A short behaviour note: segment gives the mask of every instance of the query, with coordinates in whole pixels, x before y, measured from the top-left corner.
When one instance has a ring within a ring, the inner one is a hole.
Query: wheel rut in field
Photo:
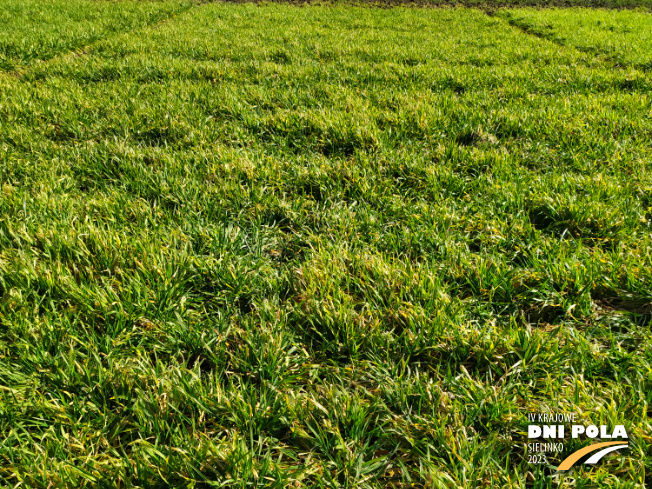
[[[525,34],[551,42],[560,47],[591,55],[597,58],[600,63],[610,68],[629,70],[634,69],[649,72],[652,67],[645,64],[624,62],[616,57],[611,55],[596,47],[578,46],[574,46],[566,43],[551,32],[547,32],[519,19],[513,17],[507,12],[485,9],[484,13],[491,17],[498,18],[505,22],[510,26]],[[591,64],[585,61],[584,65],[590,68]]]
[[[166,24],[181,15],[193,9],[198,4],[194,3],[188,3],[185,7],[175,11],[168,12],[162,18],[158,18],[151,22],[145,25],[141,25],[121,32],[116,32],[104,37],[97,38],[86,44],[77,46],[44,60],[39,66],[46,66],[55,62],[87,55],[92,47],[100,43],[119,36],[129,35],[140,30],[156,29]],[[8,71],[0,71],[0,79],[11,80],[19,80],[32,71],[36,65],[31,64],[27,64]]]

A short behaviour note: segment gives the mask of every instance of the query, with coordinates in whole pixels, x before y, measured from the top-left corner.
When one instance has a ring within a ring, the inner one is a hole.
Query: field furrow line
[[[177,11],[172,11],[166,16],[144,26],[138,26],[126,31],[118,32],[105,37],[98,38],[86,44],[78,46],[70,50],[58,54],[39,63],[31,64],[12,70],[0,72],[0,77],[11,80],[20,79],[31,72],[37,66],[41,67],[50,65],[54,63],[69,60],[89,54],[92,47],[102,42],[105,42],[113,38],[130,35],[139,30],[153,29],[157,29],[178,17],[178,16],[191,10],[196,5],[193,3],[188,3],[185,7]]]
[[[567,43],[552,33],[546,32],[512,17],[507,13],[499,12],[496,16],[496,12],[490,11],[484,11],[488,15],[498,17],[505,21],[507,24],[525,34],[531,36],[551,42],[557,46],[581,53],[590,54],[596,58],[593,62],[597,61],[602,65],[606,65],[610,68],[617,69],[635,69],[649,72],[650,66],[638,63],[627,63],[613,55],[608,54],[597,47],[591,46],[577,46]],[[584,66],[589,66],[592,64],[585,61]]]

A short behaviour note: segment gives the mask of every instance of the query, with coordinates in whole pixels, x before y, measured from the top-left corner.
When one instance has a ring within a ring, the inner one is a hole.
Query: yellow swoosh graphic
[[[562,471],[569,470],[580,458],[589,453],[599,449],[605,447],[616,445],[621,445],[624,443],[621,441],[614,442],[608,442],[593,444],[583,448],[575,452],[570,455],[558,466],[557,470]]]

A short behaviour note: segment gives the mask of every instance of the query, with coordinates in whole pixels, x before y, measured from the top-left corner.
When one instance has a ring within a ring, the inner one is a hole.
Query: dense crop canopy
[[[586,11],[503,11],[334,8],[255,5],[0,0],[0,19],[11,27],[0,31],[0,397],[0,479],[14,487],[200,487],[200,481],[239,487],[524,487],[535,479],[551,488],[550,468],[528,466],[523,449],[527,412],[576,412],[595,425],[624,424],[632,440],[626,456],[606,460],[597,468],[581,467],[561,481],[563,487],[641,487],[651,479],[649,407],[652,397],[651,277],[652,253],[652,116],[648,51],[635,38],[650,39],[649,14]]]

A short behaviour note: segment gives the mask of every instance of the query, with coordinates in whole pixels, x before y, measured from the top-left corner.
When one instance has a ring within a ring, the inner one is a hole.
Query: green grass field
[[[392,9],[215,3],[0,0],[0,486],[25,488],[308,487],[336,488],[487,487],[652,487],[652,78],[652,16],[645,11],[555,10]],[[531,412],[571,412],[593,424],[625,424],[631,448],[595,467],[580,465],[566,475],[554,472],[564,455],[583,446],[575,440],[546,466],[527,463],[527,414]]]

